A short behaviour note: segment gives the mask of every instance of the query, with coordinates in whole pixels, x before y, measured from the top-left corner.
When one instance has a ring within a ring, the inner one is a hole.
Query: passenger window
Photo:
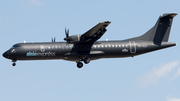
[[[103,48],[105,46],[102,45],[101,47]]]
[[[117,47],[118,47],[118,45],[114,45]]]
[[[108,46],[111,47],[111,45]]]
[[[107,45],[104,46],[107,48]]]
[[[121,47],[121,45],[118,46]]]
[[[111,46],[114,47],[114,45]]]
[[[59,46],[59,49],[61,49],[61,46]]]

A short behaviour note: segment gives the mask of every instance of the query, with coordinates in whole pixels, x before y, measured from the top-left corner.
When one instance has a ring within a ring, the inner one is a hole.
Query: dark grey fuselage
[[[122,41],[96,41],[107,31],[106,28],[111,22],[107,21],[103,22],[101,22],[82,35],[79,35],[69,36],[69,30],[65,30],[66,36],[67,37],[63,39],[67,42],[55,42],[55,40],[52,40],[52,42],[34,43],[21,43],[13,45],[14,46],[3,54],[4,57],[12,60],[13,66],[17,65],[14,63],[18,60],[40,60],[57,59],[61,59],[71,61],[76,61],[77,63],[77,67],[80,68],[83,66],[82,60],[85,64],[89,64],[90,60],[94,60],[104,58],[112,58],[131,57],[153,51],[169,47],[174,46],[177,44],[175,43],[168,42],[170,31],[172,25],[173,19],[177,14],[175,13],[168,13],[161,15],[156,23],[151,29],[141,36],[124,40]]]
[[[153,51],[169,47],[177,45],[175,44],[177,43],[164,42],[160,45],[157,45],[152,42],[144,41],[99,41],[92,44],[70,44],[63,42],[55,42],[35,43],[23,43],[15,44],[19,47],[17,48],[13,48],[7,51],[6,53],[10,57],[6,57],[10,59],[23,60],[37,60],[56,59],[62,59],[72,61],[78,61],[80,56],[83,55],[81,56],[87,55],[92,60],[103,58],[114,58],[129,57],[134,56]]]

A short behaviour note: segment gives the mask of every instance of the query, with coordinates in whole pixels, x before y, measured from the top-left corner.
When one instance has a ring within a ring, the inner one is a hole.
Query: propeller
[[[63,39],[66,41],[68,42],[66,43],[70,43],[71,39],[69,36],[69,28],[67,31],[65,27],[65,32],[66,38]]]
[[[53,39],[53,36],[52,38],[52,42],[55,42],[56,38]]]

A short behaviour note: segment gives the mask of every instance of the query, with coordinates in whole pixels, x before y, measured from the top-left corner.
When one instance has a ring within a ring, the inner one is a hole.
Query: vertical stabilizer
[[[173,16],[174,17],[178,14],[174,13],[166,13],[162,15],[161,15],[155,25],[148,31],[143,35],[139,37],[133,38],[131,39],[136,40],[141,40],[148,41],[152,41],[156,44],[161,44],[161,42],[166,42],[168,41],[171,28],[173,20]]]

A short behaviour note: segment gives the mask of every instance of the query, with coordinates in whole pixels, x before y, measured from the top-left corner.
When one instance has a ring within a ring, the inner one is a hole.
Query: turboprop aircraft
[[[11,65],[15,66],[17,60],[42,60],[57,59],[61,59],[70,61],[74,61],[77,63],[77,67],[80,68],[83,66],[83,62],[87,65],[91,60],[95,60],[103,58],[113,58],[132,57],[146,53],[169,47],[177,45],[175,44],[177,43],[168,42],[170,31],[172,25],[173,19],[177,14],[175,13],[166,13],[162,15],[161,15],[154,26],[148,31],[143,35],[138,37],[128,39],[120,41],[97,41],[98,39],[102,37],[103,34],[107,31],[106,28],[111,22],[107,21],[103,22],[101,22],[92,28],[88,31],[81,35],[77,35],[69,36],[69,30],[65,30],[66,37],[63,39],[67,42],[55,42],[55,39],[52,39],[52,42],[28,43],[19,43],[14,45],[2,55],[8,59],[12,60],[13,64]]]

